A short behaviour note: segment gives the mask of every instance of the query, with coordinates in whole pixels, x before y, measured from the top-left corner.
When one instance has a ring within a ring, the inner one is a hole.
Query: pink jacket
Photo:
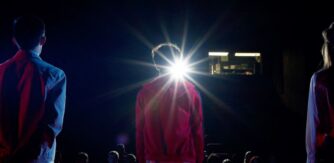
[[[169,77],[160,77],[144,85],[142,89],[138,93],[136,105],[136,151],[139,163],[143,163],[147,160],[173,162],[179,162],[202,163],[204,156],[204,151],[203,128],[202,123],[203,119],[201,102],[199,94],[195,89],[194,85],[187,81],[177,83],[173,81],[168,81]]]
[[[55,156],[56,144],[56,137],[60,132],[62,128],[65,105],[66,79],[65,75],[63,71],[43,61],[39,56],[23,51],[18,51],[16,55],[2,64],[0,64],[0,163],[7,159],[11,162],[18,162],[22,163],[29,162],[42,163],[53,162]]]

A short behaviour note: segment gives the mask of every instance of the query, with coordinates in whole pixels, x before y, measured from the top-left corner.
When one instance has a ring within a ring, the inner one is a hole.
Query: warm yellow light
[[[228,56],[229,53],[227,52],[209,52],[209,54],[207,55],[212,56]]]
[[[250,53],[240,52],[236,52],[235,55],[237,57],[259,57],[262,55],[259,53]]]

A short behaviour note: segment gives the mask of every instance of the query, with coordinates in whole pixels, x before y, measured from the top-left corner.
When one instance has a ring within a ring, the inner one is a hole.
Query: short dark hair
[[[25,17],[20,17],[14,20],[13,25],[13,35],[19,45],[21,49],[29,50],[37,46],[40,40],[43,36],[45,32],[45,25],[43,21],[40,18],[32,16],[29,16]]]

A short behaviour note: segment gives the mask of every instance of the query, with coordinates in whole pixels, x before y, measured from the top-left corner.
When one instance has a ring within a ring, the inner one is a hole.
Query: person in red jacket
[[[334,95],[333,97],[334,90],[334,70],[332,64],[334,56],[334,22],[327,29],[322,32],[324,41],[322,49],[322,53],[324,64],[322,69],[314,73],[311,79],[309,92],[308,107],[307,117],[306,132],[306,143],[307,159],[307,163],[334,163]]]
[[[64,71],[42,60],[40,56],[43,47],[46,41],[45,30],[45,25],[43,21],[35,17],[20,17],[14,21],[13,32],[14,32],[13,41],[19,49],[15,55],[0,65],[0,163],[53,163],[55,159],[56,147],[56,139],[62,129],[65,110],[66,92],[66,77]]]
[[[151,162],[166,162],[170,163],[175,162],[202,163],[204,156],[204,142],[202,121],[203,123],[202,109],[200,96],[192,83],[186,80],[175,80],[165,71],[160,69],[169,65],[161,65],[159,69],[156,63],[158,63],[153,51],[152,56],[155,63],[156,67],[159,72],[159,76],[153,80],[143,85],[137,96],[136,105],[136,151],[138,163]],[[161,58],[166,59],[167,55]],[[174,44],[165,44],[169,46]],[[178,48],[173,46],[170,48]],[[171,56],[168,60],[172,60]],[[180,50],[177,50],[181,55]]]

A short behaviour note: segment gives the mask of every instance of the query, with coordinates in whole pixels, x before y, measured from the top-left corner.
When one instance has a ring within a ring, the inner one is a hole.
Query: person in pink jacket
[[[168,163],[180,162],[197,163],[202,163],[204,156],[203,120],[201,99],[199,94],[192,83],[186,80],[175,80],[166,72],[156,66],[157,70],[159,70],[159,76],[153,80],[143,85],[137,96],[136,105],[136,153],[139,163],[151,162]],[[157,57],[153,54],[153,58],[156,64],[157,62]],[[164,56],[172,60],[172,57],[165,55]],[[169,65],[159,65],[163,67]]]
[[[19,49],[15,56],[0,65],[0,163],[53,163],[55,158],[56,146],[56,137],[62,131],[63,120],[65,109],[66,87],[66,79],[65,74],[62,70],[51,65],[41,59],[40,55],[43,46],[46,40],[45,33],[45,26],[41,19],[34,17],[22,17],[14,20],[14,35],[13,40]]]
[[[311,79],[309,92],[308,107],[307,117],[306,132],[306,143],[307,159],[307,163],[334,163],[334,70],[332,64],[334,56],[334,22],[328,28],[322,32],[324,41],[322,49],[322,53],[324,64],[323,68],[317,72],[314,73]]]

